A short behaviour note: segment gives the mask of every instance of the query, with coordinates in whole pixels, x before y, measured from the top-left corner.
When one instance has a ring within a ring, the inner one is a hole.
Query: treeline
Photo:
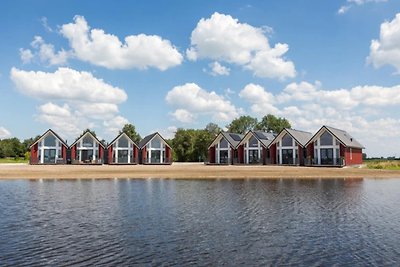
[[[208,147],[217,135],[222,129],[216,124],[210,123],[203,129],[187,129],[179,128],[175,134],[175,137],[170,142],[171,147],[172,145],[174,161],[187,162],[201,162],[207,160],[208,156]],[[227,131],[241,134],[245,134],[250,130],[259,130],[261,131],[279,133],[284,128],[291,128],[291,125],[287,119],[274,116],[275,115],[268,114],[259,121],[257,119],[250,116],[242,116],[233,120],[231,123],[226,126]]]
[[[173,139],[167,140],[173,150],[174,161],[194,162],[201,161],[205,161],[208,157],[208,146],[214,139],[222,129],[216,123],[210,123],[203,129],[188,129],[178,128]],[[278,133],[284,128],[292,128],[289,122],[286,118],[281,118],[268,114],[259,121],[251,116],[242,116],[235,119],[224,128],[229,132],[244,134],[251,130],[258,130]],[[15,158],[23,157],[29,160],[30,145],[37,140],[40,136],[33,138],[26,139],[22,142],[17,138],[12,138],[0,140],[0,158],[10,157]],[[126,124],[120,131],[126,133],[137,145],[142,137],[137,133],[134,125],[130,124]],[[88,129],[82,132],[90,131],[96,137],[95,132]],[[105,139],[100,141],[106,145]]]

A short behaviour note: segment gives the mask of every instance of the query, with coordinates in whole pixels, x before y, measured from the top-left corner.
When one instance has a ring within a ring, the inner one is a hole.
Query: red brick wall
[[[74,160],[76,159],[76,145],[74,145],[71,149],[71,159]]]
[[[66,160],[66,154],[67,148],[64,144],[62,147],[62,156],[63,160],[67,161]]]
[[[244,163],[244,145],[240,145],[242,146],[239,146],[238,151],[238,157],[239,163]]]
[[[166,160],[170,160],[168,161],[172,163],[172,161],[171,148],[167,146],[166,147]]]
[[[113,146],[111,145],[108,149],[108,164],[112,164],[114,163],[113,154]]]
[[[348,165],[357,165],[362,164],[363,160],[362,159],[362,149],[351,148],[352,152],[351,154],[350,152],[350,148],[346,148],[345,151],[345,164]]]
[[[39,159],[38,158],[38,143],[35,144],[35,145],[31,147],[30,162],[30,164],[38,164]]]
[[[135,145],[134,148],[134,159],[135,163],[138,163],[138,159],[139,161],[138,156],[138,152],[139,152],[137,147]]]
[[[215,154],[215,146],[213,146],[209,148],[208,153],[208,159],[209,163],[216,163]]]
[[[313,142],[311,143],[306,147],[307,151],[307,157],[314,158],[314,144]]]
[[[276,144],[273,144],[272,146],[271,144],[270,151],[271,164],[277,164],[276,161],[276,155],[277,151]]]
[[[144,164],[148,163],[146,161],[147,154],[146,147],[143,147],[142,152],[142,163]]]

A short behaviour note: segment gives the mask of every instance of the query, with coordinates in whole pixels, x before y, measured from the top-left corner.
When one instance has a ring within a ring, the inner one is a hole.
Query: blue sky
[[[400,156],[400,2],[392,0],[286,1],[118,1],[118,3],[106,1],[0,1],[0,97],[0,138],[15,136],[22,139],[41,134],[50,127],[71,142],[83,130],[90,127],[102,138],[110,141],[125,123],[133,123],[142,137],[156,130],[170,138],[176,128],[202,128],[211,121],[224,127],[234,118],[241,115],[249,115],[259,118],[269,113],[288,118],[294,128],[315,133],[323,124],[347,130],[364,145],[369,156]]]

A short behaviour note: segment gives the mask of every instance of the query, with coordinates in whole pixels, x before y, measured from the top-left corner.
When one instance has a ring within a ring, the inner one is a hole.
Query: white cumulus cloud
[[[376,69],[384,65],[391,65],[395,67],[398,73],[400,73],[400,13],[397,13],[395,17],[392,21],[386,21],[381,24],[380,31],[380,36],[379,40],[372,40],[370,47],[370,54],[367,60],[370,64],[371,62]]]
[[[296,76],[296,71],[293,62],[285,60],[282,56],[288,51],[288,44],[278,44],[274,47],[270,47],[268,39],[265,35],[265,30],[262,28],[257,28],[245,23],[241,23],[236,19],[229,15],[220,14],[216,12],[209,18],[200,20],[191,35],[191,47],[187,49],[186,54],[189,59],[194,61],[198,59],[208,59],[240,65],[252,71],[257,76],[271,78],[290,78]]]
[[[194,121],[195,117],[192,113],[184,109],[178,109],[174,111],[176,112],[171,113],[172,117],[178,121],[185,123],[190,123]]]
[[[195,83],[186,83],[186,84],[174,87],[166,94],[166,102],[178,110],[185,110],[183,111],[178,111],[178,113],[174,112],[175,118],[179,120],[179,116],[175,114],[186,115],[181,117],[180,121],[184,122],[189,118],[193,118],[200,115],[205,115],[212,116],[213,120],[220,121],[228,121],[238,116],[242,111],[238,109],[227,99],[213,91],[209,92],[203,89]]]
[[[157,68],[163,71],[167,69],[182,64],[183,57],[175,46],[173,46],[169,40],[162,39],[160,36],[143,34],[126,36],[122,43],[117,36],[106,33],[101,29],[91,29],[87,22],[83,16],[74,16],[74,22],[62,25],[60,31],[63,36],[68,39],[75,57],[83,61],[89,62],[92,64],[112,69],[128,69],[133,68],[142,69],[146,69],[150,67]]]
[[[11,137],[11,135],[10,131],[5,128],[6,127],[1,126],[0,129],[0,140],[3,139]]]
[[[228,75],[230,74],[230,70],[229,68],[222,65],[218,62],[216,61],[211,63],[210,62],[209,66],[211,70],[210,73],[213,76],[224,75]]]

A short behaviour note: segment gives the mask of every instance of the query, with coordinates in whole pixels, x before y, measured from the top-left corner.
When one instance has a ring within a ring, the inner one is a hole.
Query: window
[[[221,139],[220,144],[220,148],[228,148],[228,141],[227,143],[226,139],[222,138],[224,139]]]
[[[129,143],[127,138],[125,137],[127,136],[123,136],[119,139],[118,143],[118,147],[122,147],[125,148],[129,147],[128,143]]]
[[[249,147],[258,147],[258,141],[253,135],[249,140]]]
[[[331,134],[328,132],[326,131],[321,135],[320,139],[320,143],[321,147],[323,145],[333,145],[333,138]]]
[[[55,147],[56,145],[56,138],[51,134],[49,135],[47,135],[44,140],[44,146],[49,147]]]
[[[93,147],[93,139],[89,136],[85,136],[82,141],[82,146],[85,147]]]
[[[157,135],[151,142],[151,147],[154,148],[161,148],[161,141],[158,137]]]
[[[282,146],[292,146],[292,138],[287,134],[286,133],[282,139]]]

